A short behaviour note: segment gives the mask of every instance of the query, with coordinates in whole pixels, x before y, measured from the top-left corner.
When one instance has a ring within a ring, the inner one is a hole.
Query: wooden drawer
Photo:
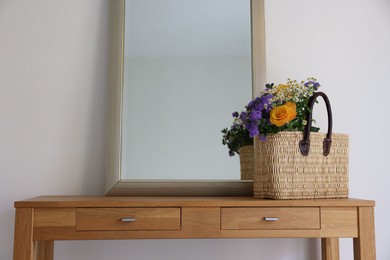
[[[304,229],[320,229],[320,211],[318,207],[308,207],[300,208],[292,207],[290,208],[287,207],[283,208],[221,208],[221,229],[230,230],[268,230],[266,229],[274,230],[283,229],[287,230]]]
[[[75,208],[35,208],[34,211],[34,228],[41,227],[75,227]]]
[[[160,230],[181,230],[181,208],[77,208],[76,213],[76,230],[109,230],[116,231],[137,230],[141,231]]]

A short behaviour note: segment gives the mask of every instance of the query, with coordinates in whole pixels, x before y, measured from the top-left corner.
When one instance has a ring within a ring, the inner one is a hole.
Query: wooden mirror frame
[[[109,81],[107,104],[107,132],[106,155],[106,165],[105,169],[106,179],[105,193],[108,195],[216,195],[232,195],[253,195],[253,181],[231,180],[135,180],[121,179],[122,124],[124,51],[125,7],[125,0],[111,0],[110,5],[110,46]],[[253,96],[260,92],[261,87],[265,85],[266,81],[265,77],[266,73],[265,44],[265,29],[264,0],[247,0],[251,1],[252,51],[252,84]]]

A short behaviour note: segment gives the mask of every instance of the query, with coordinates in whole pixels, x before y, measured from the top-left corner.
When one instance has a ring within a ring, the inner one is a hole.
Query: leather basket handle
[[[303,156],[307,156],[309,154],[310,148],[310,131],[312,124],[312,117],[313,107],[317,97],[321,96],[324,100],[326,105],[328,118],[328,129],[326,137],[323,142],[323,152],[324,156],[325,156],[329,155],[332,141],[331,139],[332,133],[332,113],[330,103],[328,98],[327,95],[322,92],[315,92],[310,98],[308,102],[308,106],[311,110],[307,113],[306,118],[307,123],[304,129],[303,134],[303,138],[304,139],[299,142],[299,147],[300,151]]]

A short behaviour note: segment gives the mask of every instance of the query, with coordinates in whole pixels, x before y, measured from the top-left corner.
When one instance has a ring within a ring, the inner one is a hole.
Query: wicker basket
[[[253,145],[249,145],[247,146],[241,147],[239,151],[240,163],[241,180],[253,180],[254,178],[254,147]]]
[[[344,198],[348,197],[348,176],[349,168],[348,164],[349,158],[349,139],[347,134],[332,134],[332,119],[330,105],[325,94],[319,92],[311,101],[314,103],[316,97],[320,95],[324,98],[328,111],[328,121],[329,125],[327,134],[319,133],[309,133],[310,125],[309,123],[304,132],[281,132],[272,135],[268,135],[266,141],[262,141],[257,137],[255,138],[254,159],[255,157],[254,182],[254,198],[292,199],[335,198]],[[311,122],[311,113],[307,120]],[[308,103],[312,110],[313,104]]]
[[[311,133],[311,148],[308,156],[303,156],[299,149],[299,143],[302,139],[302,132],[280,132],[277,134],[268,136],[266,141],[261,141],[257,136],[255,140],[255,164],[254,187],[254,197],[259,198],[286,199],[334,198],[343,198],[348,197],[348,135],[338,134],[333,134],[332,139],[332,147],[329,155],[325,157],[322,153],[322,142],[327,134],[319,133]]]

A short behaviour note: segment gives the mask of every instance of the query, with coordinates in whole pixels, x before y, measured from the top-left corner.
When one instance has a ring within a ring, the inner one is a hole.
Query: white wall
[[[331,101],[334,117],[334,131],[350,133],[350,197],[364,198],[376,200],[376,225],[377,259],[390,259],[390,227],[388,220],[390,215],[389,200],[390,194],[389,183],[390,179],[388,163],[390,159],[390,139],[388,135],[390,128],[388,109],[390,93],[389,81],[390,71],[390,1],[386,0],[327,0],[294,0],[266,0],[266,34],[268,79],[278,82],[290,77],[300,80],[314,75],[322,84],[322,91],[327,93]],[[350,241],[342,241],[340,259],[352,259]],[[314,115],[318,115],[323,126],[325,106],[314,108]]]
[[[101,194],[103,190],[105,102],[107,79],[108,1],[99,0],[69,1],[38,0],[34,1],[2,0],[0,4],[0,211],[0,260],[12,259],[14,214],[13,201],[44,194]],[[370,198],[377,200],[376,221],[377,259],[390,259],[390,226],[387,220],[390,214],[387,199],[390,195],[388,166],[390,142],[388,136],[389,122],[386,108],[390,94],[388,79],[390,68],[390,0],[333,0],[323,1],[295,0],[266,0],[267,18],[268,80],[279,82],[290,76],[299,79],[316,75],[331,99],[335,115],[335,131],[351,133],[351,163],[350,184],[352,197]],[[318,256],[318,240],[296,239],[249,239],[245,240],[181,240],[56,242],[56,259],[225,259],[313,260]],[[351,259],[351,242],[342,242],[341,259]]]
[[[85,0],[59,1],[44,0],[32,1],[0,0],[0,7],[0,233],[0,260],[12,259],[13,245],[14,201],[45,194],[101,194],[104,186],[104,160],[105,104],[108,74],[108,1]],[[59,259],[82,259],[72,256],[73,249],[59,255]]]

